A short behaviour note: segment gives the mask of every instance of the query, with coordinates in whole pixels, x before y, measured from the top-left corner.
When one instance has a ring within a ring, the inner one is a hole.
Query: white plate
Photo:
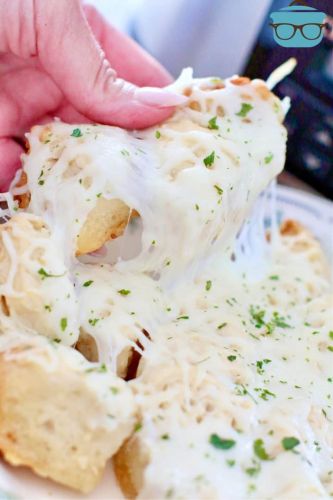
[[[23,468],[14,469],[5,465],[0,461],[0,500],[24,499],[45,500],[45,499],[68,500],[85,498],[91,500],[118,500],[123,498],[121,492],[116,484],[112,470],[111,463],[107,466],[105,475],[99,487],[90,496],[84,496],[58,486],[53,482],[39,478],[29,471]],[[289,218],[296,219],[311,230],[314,235],[320,240],[329,259],[333,262],[333,205],[330,201],[286,187],[278,186],[278,193],[277,208],[279,221]]]

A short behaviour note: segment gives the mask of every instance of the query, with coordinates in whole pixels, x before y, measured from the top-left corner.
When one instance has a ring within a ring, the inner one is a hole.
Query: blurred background
[[[291,96],[292,108],[287,117],[287,126],[289,133],[288,154],[286,167],[287,173],[283,174],[280,182],[309,190],[314,190],[333,200],[333,42],[326,38],[315,48],[292,49],[280,47],[274,40],[269,18],[272,11],[288,6],[292,0],[100,0],[90,0],[112,24],[127,33],[163,64],[176,79],[183,67],[193,66],[195,76],[215,76],[226,77],[237,73],[266,79],[273,69],[290,57],[297,57],[298,63],[297,70],[274,90],[281,96]],[[333,17],[333,0],[306,0],[303,4],[316,8]]]

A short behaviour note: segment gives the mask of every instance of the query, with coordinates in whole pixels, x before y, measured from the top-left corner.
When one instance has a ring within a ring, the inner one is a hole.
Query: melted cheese
[[[333,357],[332,294],[327,266],[319,245],[305,232],[280,238],[274,229],[268,245],[262,221],[265,198],[256,206],[256,219],[238,234],[259,195],[284,167],[286,134],[282,104],[259,79],[241,84],[237,78],[223,82],[212,79],[192,80],[186,73],[174,87],[190,96],[188,104],[166,123],[146,131],[129,133],[114,127],[86,125],[70,126],[57,121],[46,128],[35,127],[29,137],[31,153],[23,159],[31,194],[30,212],[44,219],[51,233],[46,256],[66,267],[77,298],[64,316],[74,318],[80,328],[96,340],[100,359],[110,371],[123,374],[131,347],[142,355],[137,378],[129,382],[141,415],[137,435],[150,457],[140,498],[217,498],[221,499],[266,498],[324,498],[333,493]],[[129,227],[125,236],[108,245],[107,253],[75,259],[77,235],[100,196],[122,200],[140,213],[140,221]],[[34,333],[19,330],[13,319],[0,314],[2,350]],[[51,277],[43,281],[52,281],[50,301],[62,297],[64,285],[59,278]],[[13,270],[17,265],[16,253],[4,239]],[[4,295],[12,291],[13,271],[9,275]],[[26,266],[32,274],[38,269],[28,261]],[[31,238],[32,247],[41,240]]]

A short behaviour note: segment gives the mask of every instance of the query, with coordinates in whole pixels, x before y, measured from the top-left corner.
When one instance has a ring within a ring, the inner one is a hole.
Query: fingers
[[[0,192],[4,192],[8,189],[9,185],[13,178],[16,172],[21,166],[20,156],[23,152],[22,147],[13,140],[8,138],[0,138]]]
[[[63,95],[50,77],[36,66],[24,59],[20,59],[13,56],[9,56],[1,58],[0,81],[0,137],[21,136],[34,124],[38,122],[39,118],[48,113],[52,114],[60,105],[63,99]]]
[[[119,77],[124,79],[138,86],[149,86],[162,87],[168,85],[172,82],[172,78],[165,68],[130,38],[109,24],[93,6],[87,5],[83,8],[87,18],[96,38],[103,49],[108,60],[117,73]]]
[[[151,94],[139,91],[136,87],[116,78],[116,73],[110,66],[93,35],[81,8],[79,0],[35,0],[36,29],[38,34],[37,43],[38,55],[42,65],[60,87],[67,98],[75,107],[79,111],[89,118],[97,122],[113,124],[127,128],[144,128],[164,120],[169,117],[173,110],[162,107],[170,107],[184,101],[181,97],[162,91]]]
[[[21,57],[30,57],[36,54],[36,40],[34,22],[34,0],[0,0],[0,53],[4,54],[8,52]]]

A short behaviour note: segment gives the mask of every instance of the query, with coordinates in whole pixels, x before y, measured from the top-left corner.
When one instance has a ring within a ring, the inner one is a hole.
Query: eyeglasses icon
[[[299,29],[305,39],[313,41],[319,39],[321,36],[323,28],[327,28],[327,23],[322,24],[318,23],[309,23],[301,25],[297,25],[286,23],[269,23],[274,29],[276,36],[281,40],[286,41],[292,39]]]

